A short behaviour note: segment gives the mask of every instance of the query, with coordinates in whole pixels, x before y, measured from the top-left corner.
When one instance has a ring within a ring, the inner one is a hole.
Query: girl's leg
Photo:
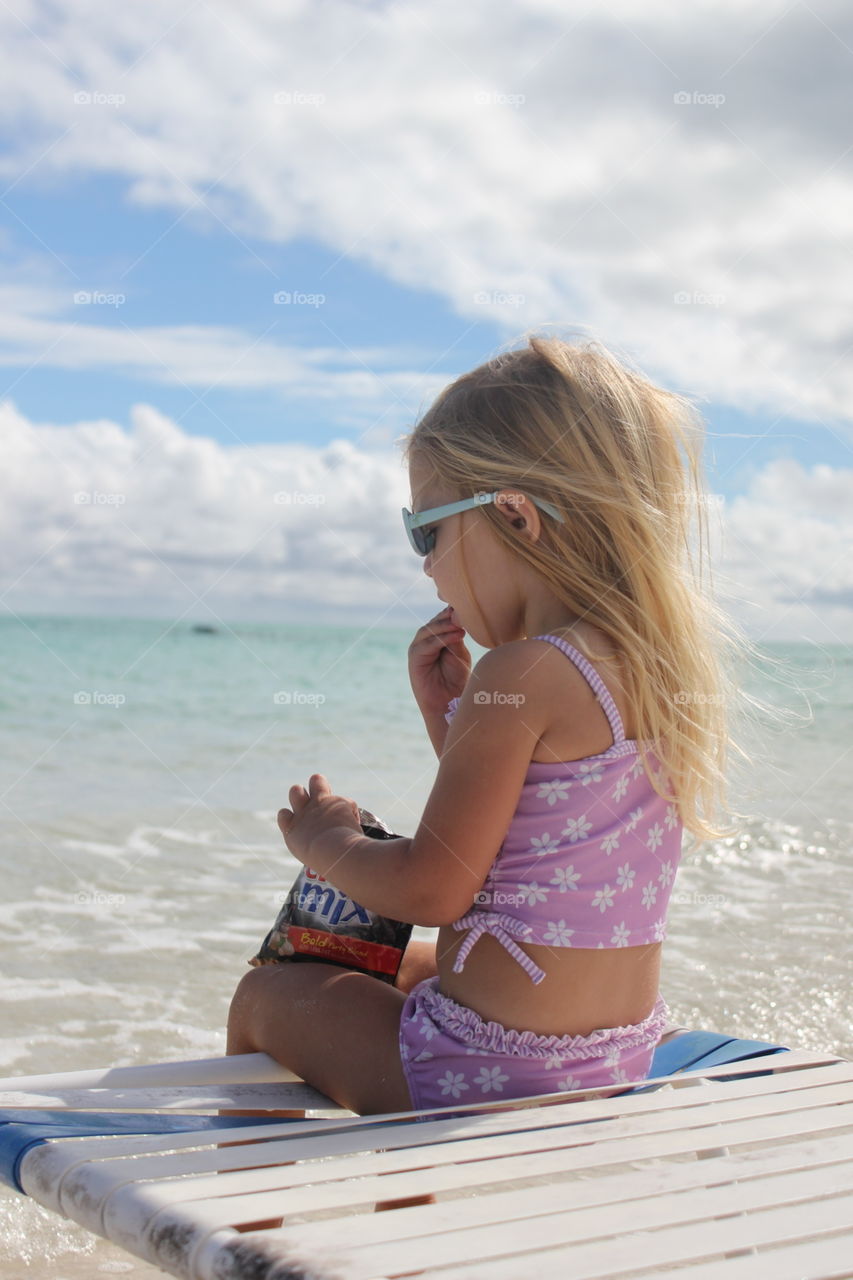
[[[400,1017],[406,997],[402,990],[364,974],[329,964],[301,962],[251,968],[236,989],[229,1016],[227,1053],[234,1054],[264,1051],[337,1103],[361,1115],[411,1110],[412,1105],[400,1058],[398,1036]]]
[[[232,1001],[228,1027],[228,1054],[265,1051],[323,1093],[359,1115],[413,1109],[399,1054],[398,1030],[406,992],[371,977],[338,966],[301,962],[254,968],[243,977]],[[411,985],[428,975],[429,955],[424,950],[409,961],[408,975]],[[435,1202],[432,1194],[420,1197],[376,1202],[375,1211]],[[431,946],[434,965],[434,944],[418,943],[418,948]]]
[[[436,945],[434,941],[410,940],[404,953],[395,981],[394,986],[405,994],[409,993],[413,987],[423,980],[437,975],[436,954]]]

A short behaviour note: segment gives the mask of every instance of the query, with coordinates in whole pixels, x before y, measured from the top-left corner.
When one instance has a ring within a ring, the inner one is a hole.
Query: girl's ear
[[[520,490],[504,489],[499,492],[494,505],[501,515],[517,533],[535,542],[540,535],[541,523],[536,505]]]

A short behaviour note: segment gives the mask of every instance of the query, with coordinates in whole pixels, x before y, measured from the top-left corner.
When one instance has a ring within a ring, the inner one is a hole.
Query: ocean
[[[414,629],[230,623],[202,633],[185,621],[15,617],[0,621],[0,759],[2,763],[0,946],[0,1074],[11,1075],[220,1054],[230,996],[299,870],[275,824],[291,785],[322,771],[336,793],[351,797],[403,835],[415,831],[438,766],[408,684],[407,651]],[[745,673],[744,689],[780,710],[779,717],[760,717],[747,736],[753,762],[739,768],[731,797],[751,814],[739,832],[686,856],[675,882],[661,989],[678,1022],[852,1057],[853,795],[853,646],[764,645],[768,662]],[[158,1274],[9,1192],[1,1192],[0,1277]]]

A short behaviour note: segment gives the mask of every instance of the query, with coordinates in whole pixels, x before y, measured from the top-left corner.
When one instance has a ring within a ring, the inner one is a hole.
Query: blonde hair
[[[516,536],[492,504],[477,508],[501,543],[523,558],[570,611],[601,630],[617,648],[626,695],[633,710],[639,754],[653,788],[676,804],[685,829],[701,841],[735,833],[737,827],[718,825],[717,816],[726,806],[728,749],[731,744],[746,761],[750,759],[730,736],[730,718],[739,694],[733,665],[756,649],[711,597],[706,494],[701,454],[704,437],[703,417],[687,398],[657,386],[592,340],[581,347],[553,337],[529,336],[525,347],[505,351],[445,387],[405,440],[404,459],[427,463],[451,497],[512,487],[553,503],[565,518],[562,524],[543,513],[540,537],[534,542]],[[663,768],[659,775],[650,764],[647,747]],[[586,649],[590,661],[604,659]]]

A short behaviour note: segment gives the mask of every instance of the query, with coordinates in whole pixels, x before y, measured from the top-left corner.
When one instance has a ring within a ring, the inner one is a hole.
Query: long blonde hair
[[[701,455],[705,432],[701,414],[686,397],[658,387],[592,340],[577,346],[555,337],[529,336],[525,347],[504,351],[446,387],[404,440],[404,460],[425,462],[451,495],[470,496],[479,491],[515,488],[553,503],[565,518],[562,524],[543,514],[540,538],[534,542],[516,536],[492,505],[477,508],[502,543],[524,559],[570,611],[601,630],[617,648],[643,766],[655,790],[676,803],[685,828],[701,841],[735,833],[736,827],[718,825],[717,814],[726,810],[728,746],[749,759],[730,735],[730,714],[739,695],[733,666],[755,648],[711,596],[707,495]],[[663,768],[660,774],[651,766],[647,747]],[[604,658],[586,650],[591,661]]]

